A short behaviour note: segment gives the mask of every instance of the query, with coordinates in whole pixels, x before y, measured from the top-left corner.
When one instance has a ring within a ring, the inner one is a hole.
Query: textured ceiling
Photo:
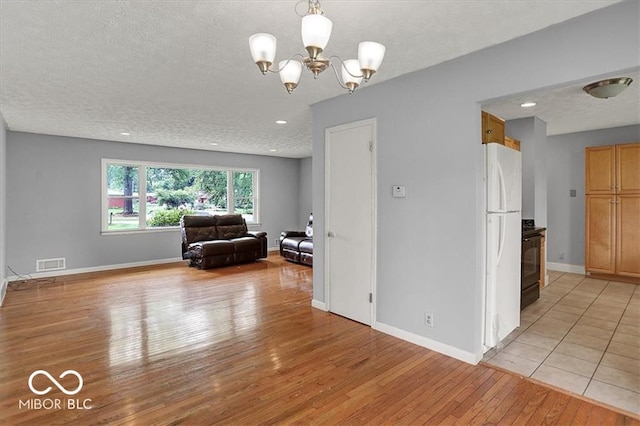
[[[587,81],[564,87],[555,88],[539,92],[528,93],[490,102],[483,104],[483,109],[506,120],[536,116],[547,123],[547,134],[552,135],[630,125],[640,124],[640,71],[605,76],[601,79],[616,77],[629,77],[633,79],[632,84],[616,97],[605,99],[599,99],[591,96],[584,92],[582,88],[593,81]],[[537,104],[533,107],[522,109],[521,104],[528,101],[533,101]]]
[[[272,32],[278,39],[276,62],[302,50],[299,31],[300,20],[295,11],[297,1],[253,1],[68,0],[0,1],[0,109],[10,130],[67,136],[298,158],[311,156],[311,104],[343,93],[329,70],[315,81],[307,72],[293,95],[288,95],[275,74],[262,76],[250,58],[247,37],[256,32]],[[324,0],[321,5],[335,27],[326,52],[346,59],[357,55],[357,42],[374,39],[388,47],[382,67],[369,84],[373,84],[532,32],[614,3],[620,0],[514,0],[336,1]],[[581,130],[578,119],[565,123],[554,113],[544,120],[557,132]],[[552,100],[566,101],[563,93],[549,95]],[[275,125],[277,118],[289,121],[287,125]],[[300,14],[306,5],[298,4]]]

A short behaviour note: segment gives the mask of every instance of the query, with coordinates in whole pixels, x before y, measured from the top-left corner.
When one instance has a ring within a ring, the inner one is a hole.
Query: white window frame
[[[101,233],[107,235],[174,231],[180,227],[176,226],[147,228],[146,224],[147,176],[147,168],[161,168],[184,169],[227,172],[227,214],[233,214],[234,208],[233,179],[233,172],[248,172],[253,173],[253,221],[247,221],[247,226],[261,226],[259,212],[259,193],[260,169],[216,166],[209,166],[188,164],[153,162],[102,158],[101,163]],[[138,211],[139,217],[138,228],[123,230],[109,230],[108,200],[107,171],[109,165],[117,165],[138,167]]]

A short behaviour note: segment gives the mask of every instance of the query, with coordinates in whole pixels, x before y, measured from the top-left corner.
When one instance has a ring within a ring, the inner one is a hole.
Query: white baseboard
[[[93,267],[60,270],[27,274],[34,279],[45,278],[68,275],[72,275],[86,273],[97,272],[129,268],[156,265],[183,261],[182,258],[169,258],[167,259],[163,259],[126,263],[121,264],[105,265]],[[10,282],[19,280],[22,278],[18,276],[11,276],[6,279]]]
[[[6,293],[8,285],[8,281],[7,279],[3,279],[0,288],[0,306],[2,306]]]
[[[458,348],[412,333],[394,327],[383,323],[377,322],[374,328],[379,331],[426,348],[443,354],[473,365],[475,365],[481,360],[482,356],[477,356],[476,354],[462,350]]]
[[[586,274],[586,271],[584,265],[575,265],[559,263],[551,262],[547,262],[547,269],[560,272],[580,274],[582,275]]]
[[[327,312],[328,310],[326,304],[326,303],[318,301],[319,300],[312,299],[311,306],[317,309]]]
[[[270,252],[277,252],[279,251],[279,247],[275,246],[277,247],[268,247],[267,251]]]

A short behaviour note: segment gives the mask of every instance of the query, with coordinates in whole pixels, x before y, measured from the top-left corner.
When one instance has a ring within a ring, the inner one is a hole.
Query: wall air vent
[[[42,259],[36,261],[36,272],[41,272],[57,270],[62,270],[66,268],[66,262],[65,258],[58,258],[54,259]]]

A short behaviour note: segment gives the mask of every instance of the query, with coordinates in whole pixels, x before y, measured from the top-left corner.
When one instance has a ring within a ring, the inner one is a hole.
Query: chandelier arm
[[[298,56],[303,59],[304,59],[304,56],[298,52],[290,57],[284,65],[284,66],[276,70],[272,70],[270,66],[269,69],[267,71],[274,73],[278,73],[290,63],[294,58]]]
[[[341,87],[344,89],[350,90],[349,87],[346,86],[339,75],[339,74],[335,66],[334,66],[333,62],[330,62],[330,65],[334,72],[336,79]]]
[[[332,56],[328,58],[331,59],[329,60],[336,59],[343,65],[343,69],[350,75],[355,78],[364,78],[364,76],[363,74],[359,75],[356,75],[352,74],[346,66],[344,66],[344,62],[340,57],[336,56]],[[334,67],[334,70],[337,74],[337,72]]]

